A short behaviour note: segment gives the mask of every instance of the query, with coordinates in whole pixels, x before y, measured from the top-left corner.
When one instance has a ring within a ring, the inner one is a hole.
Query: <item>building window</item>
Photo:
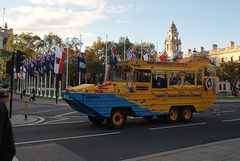
[[[222,90],[222,85],[220,84],[219,86],[219,90]]]
[[[223,57],[221,62],[223,63],[224,62],[224,58]]]
[[[213,63],[216,63],[216,58],[213,58]]]
[[[223,85],[223,90],[226,90],[226,84]]]
[[[239,57],[239,62],[240,60],[240,55]]]
[[[231,58],[231,61],[233,61],[233,55]]]

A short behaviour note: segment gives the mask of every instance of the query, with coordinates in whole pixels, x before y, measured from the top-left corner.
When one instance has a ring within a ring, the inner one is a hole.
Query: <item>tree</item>
[[[229,82],[231,86],[233,91],[236,89],[237,82],[240,80],[240,63],[237,61],[227,61],[229,62],[225,62],[221,63],[217,70],[217,75],[221,82],[222,81],[227,81]]]

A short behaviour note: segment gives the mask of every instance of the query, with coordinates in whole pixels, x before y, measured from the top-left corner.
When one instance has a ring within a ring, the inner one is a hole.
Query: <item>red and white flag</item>
[[[65,53],[58,48],[60,47],[56,47],[55,53],[54,68],[54,73],[57,74],[62,73],[62,71],[65,59]]]

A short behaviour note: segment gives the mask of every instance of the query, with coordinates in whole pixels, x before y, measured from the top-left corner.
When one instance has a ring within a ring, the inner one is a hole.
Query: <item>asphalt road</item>
[[[240,103],[223,103],[219,106],[222,110],[222,115],[212,115],[207,111],[201,114],[194,114],[192,122],[186,123],[169,124],[156,118],[150,121],[139,118],[128,117],[127,125],[123,129],[117,130],[109,129],[105,122],[101,125],[96,126],[89,122],[87,117],[75,112],[68,106],[28,104],[28,114],[43,118],[35,124],[13,127],[17,151],[16,157],[21,161],[36,161],[40,160],[49,161],[57,160],[59,161],[70,160],[107,161],[122,160],[135,157],[192,146],[228,139],[236,138],[240,138]],[[17,100],[13,102],[13,114],[24,114],[24,107],[23,102]]]

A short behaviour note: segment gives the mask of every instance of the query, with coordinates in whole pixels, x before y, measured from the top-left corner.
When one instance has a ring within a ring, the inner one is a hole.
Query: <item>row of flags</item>
[[[62,73],[62,71],[65,59],[65,52],[64,52],[58,47],[57,46],[55,52],[46,53],[44,57],[44,55],[38,56],[26,62],[25,65],[20,68],[20,73],[16,73],[16,69],[14,67],[14,73],[15,79],[24,79],[26,71],[30,74],[31,77],[45,74],[46,73],[47,75],[49,71],[54,71],[55,75],[56,74]],[[77,59],[78,71],[84,73],[86,72],[86,63],[83,56],[81,52],[77,47],[75,44],[75,47],[77,55]],[[111,66],[112,70],[117,64],[118,63],[116,55],[114,48],[114,44],[112,44],[107,52],[109,57],[109,62]],[[133,45],[128,49],[126,54],[127,60],[136,60],[135,49],[134,45]],[[165,50],[162,55],[159,57],[160,61],[164,62],[169,61],[169,60]],[[145,61],[152,61],[150,50],[149,49],[143,57]],[[179,51],[179,54],[172,60],[175,61],[179,59],[183,59],[182,55]]]

